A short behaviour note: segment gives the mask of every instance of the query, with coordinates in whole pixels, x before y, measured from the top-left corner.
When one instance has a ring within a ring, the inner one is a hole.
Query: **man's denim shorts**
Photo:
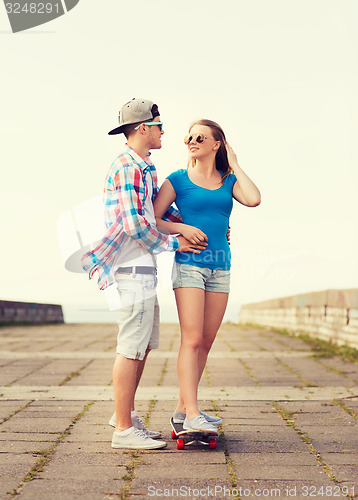
[[[142,360],[148,348],[154,349],[159,347],[159,306],[156,293],[157,277],[153,275],[143,274],[126,274],[116,273],[116,280],[117,287],[120,298],[120,303],[118,319],[119,332],[117,338],[117,345],[116,352],[127,358]]]
[[[229,293],[230,289],[230,270],[218,270],[174,262],[173,273],[172,277],[173,283],[173,289],[185,287],[190,287],[199,288],[208,291],[214,292]]]

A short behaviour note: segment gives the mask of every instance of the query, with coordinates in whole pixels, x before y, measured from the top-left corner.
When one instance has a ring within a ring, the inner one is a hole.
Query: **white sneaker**
[[[183,424],[183,429],[185,430],[192,431],[214,432],[216,435],[218,432],[217,428],[206,420],[204,416],[200,414],[200,415],[197,416],[190,419],[185,418],[185,420]]]
[[[166,441],[160,441],[149,438],[143,431],[135,428],[133,428],[129,434],[124,436],[117,432],[113,432],[112,443],[112,448],[117,448],[140,449],[157,449],[166,447]]]
[[[136,415],[136,416],[132,417],[132,425],[136,428],[143,431],[147,434],[149,438],[155,439],[161,437],[161,433],[157,431],[153,431],[146,429],[144,423],[141,418]],[[116,413],[114,413],[109,421],[109,425],[115,428],[116,426]]]

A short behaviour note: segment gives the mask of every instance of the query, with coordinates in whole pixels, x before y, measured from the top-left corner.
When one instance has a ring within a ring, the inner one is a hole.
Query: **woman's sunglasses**
[[[184,143],[187,145],[194,141],[200,144],[204,143],[207,138],[204,134],[200,133],[201,134],[188,134],[184,139]]]
[[[150,126],[154,125],[158,126],[160,131],[164,130],[163,129],[163,122],[158,122],[160,121],[156,122],[155,121],[153,122],[142,122],[146,125]],[[138,130],[141,124],[137,126],[136,125],[135,130]]]

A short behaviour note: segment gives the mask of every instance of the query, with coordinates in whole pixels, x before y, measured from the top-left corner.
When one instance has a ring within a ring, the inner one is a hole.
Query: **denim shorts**
[[[120,300],[118,319],[119,332],[117,338],[117,345],[116,352],[127,358],[142,360],[148,348],[155,349],[159,347],[159,306],[156,293],[157,277],[153,275],[141,274],[128,274],[116,273],[116,282]]]
[[[172,278],[173,282],[173,289],[185,287],[190,287],[199,288],[208,291],[214,292],[229,293],[230,289],[230,270],[218,270],[174,262]]]

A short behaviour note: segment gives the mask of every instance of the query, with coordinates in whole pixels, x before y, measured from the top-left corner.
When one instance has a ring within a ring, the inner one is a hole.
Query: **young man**
[[[166,447],[166,442],[156,440],[160,433],[147,430],[142,421],[135,413],[134,405],[135,395],[149,351],[159,345],[159,308],[156,293],[156,255],[164,251],[186,251],[198,253],[207,245],[193,245],[182,236],[176,237],[162,234],[156,229],[153,202],[158,191],[156,170],[149,158],[149,150],[162,148],[161,139],[164,132],[157,105],[145,99],[133,99],[124,105],[119,114],[119,126],[108,133],[112,135],[124,133],[127,139],[127,148],[113,163],[106,177],[104,192],[105,215],[107,230],[105,235],[97,247],[83,256],[82,261],[83,268],[89,273],[90,278],[97,272],[99,276],[98,283],[101,290],[115,283],[120,297],[120,304],[118,321],[117,354],[113,369],[113,379],[115,406],[115,413],[110,421],[110,425],[115,426],[111,447],[118,448],[152,449]],[[173,208],[165,215],[168,220],[180,222],[180,216]]]

